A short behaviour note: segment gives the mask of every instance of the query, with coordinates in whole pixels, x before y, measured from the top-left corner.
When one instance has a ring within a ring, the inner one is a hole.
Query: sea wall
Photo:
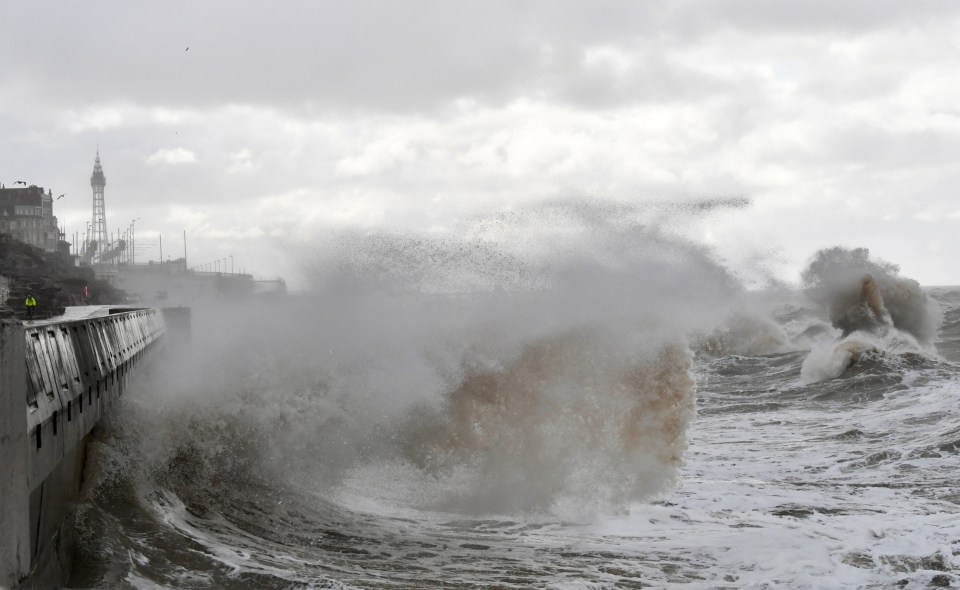
[[[83,481],[86,446],[91,430],[132,384],[154,354],[151,349],[161,342],[166,330],[163,314],[158,309],[105,310],[105,315],[72,320],[39,322],[24,327],[18,324],[3,324],[0,328],[0,464],[0,588],[47,588],[61,586],[69,573],[74,516]]]
[[[22,323],[14,321],[0,321],[0,588],[13,588],[30,570],[28,510],[29,506],[28,469],[28,439],[26,423],[26,374],[24,338]]]

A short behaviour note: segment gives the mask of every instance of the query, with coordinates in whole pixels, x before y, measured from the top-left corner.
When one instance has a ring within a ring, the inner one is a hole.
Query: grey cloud
[[[776,2],[755,0],[599,1],[450,2],[438,0],[238,3],[216,0],[145,3],[106,0],[83,3],[8,2],[0,10],[0,130],[0,182],[16,176],[69,195],[57,204],[59,214],[89,218],[89,177],[98,140],[107,176],[108,222],[144,215],[157,227],[174,204],[210,221],[210,234],[248,224],[318,225],[356,202],[383,213],[389,224],[446,226],[473,210],[575,191],[623,201],[707,194],[747,194],[766,206],[783,194],[791,204],[810,194],[811,224],[832,242],[851,224],[867,246],[868,231],[832,209],[840,197],[870,202],[876,211],[949,213],[958,141],[943,120],[956,101],[957,86],[937,77],[956,63],[952,32],[960,3],[933,1]],[[409,141],[410,157],[380,174],[337,175],[337,162],[360,156],[382,140]],[[195,152],[197,161],[183,166],[147,166],[149,155],[179,147]],[[625,52],[626,68],[584,65],[585,54],[600,47]],[[118,125],[75,125],[93,111],[118,107],[124,118]],[[304,215],[259,219],[275,196],[278,208],[304,206]],[[182,124],[154,118],[151,107],[188,111]],[[250,169],[228,174],[242,148],[250,150]],[[831,44],[854,46],[847,61],[832,61]],[[790,238],[812,252],[811,231]],[[913,237],[925,234],[919,220],[904,228]],[[471,97],[480,108],[461,108],[451,101]],[[891,113],[882,126],[869,118],[879,112]],[[816,217],[835,216],[836,221],[816,224]],[[910,52],[898,44],[907,36]]]
[[[609,108],[639,103],[699,102],[722,93],[737,92],[735,81],[726,80],[669,59],[659,49],[653,48],[630,54],[636,62],[622,72],[614,71],[610,68],[589,67],[580,63],[556,74],[555,97],[586,108]]]
[[[597,44],[628,46],[639,38],[651,39],[662,54],[692,32],[701,37],[723,27],[789,30],[843,27],[856,30],[939,17],[955,11],[955,3],[934,1],[778,2],[740,0],[721,2],[684,1],[665,4],[606,0],[587,4],[565,0],[553,2],[446,2],[431,0],[404,2],[371,1],[243,3],[177,1],[149,4],[123,2],[63,3],[54,11],[41,3],[16,3],[4,9],[8,29],[0,38],[6,85],[16,84],[19,96],[56,105],[118,101],[168,105],[240,103],[286,105],[290,108],[405,111],[432,108],[463,96],[499,104],[537,91],[566,94],[569,99],[585,105],[606,103],[598,97],[606,92],[639,101],[698,95],[699,86],[714,82],[651,54],[624,90],[582,72],[578,62],[582,49]],[[557,90],[555,80],[570,75],[575,79],[568,87]]]
[[[70,103],[110,100],[174,104],[197,104],[231,102],[313,104],[321,107],[407,109],[467,96],[497,100],[509,96],[537,70],[541,42],[565,45],[567,41],[554,35],[554,27],[564,36],[574,29],[562,20],[547,30],[532,26],[544,4],[509,9],[505,3],[390,2],[263,3],[257,4],[175,2],[147,7],[120,2],[91,5],[69,4],[49,15],[34,3],[14,6],[13,30],[0,41],[0,54],[6,54],[11,77],[48,101]],[[31,42],[40,30],[45,43]]]
[[[881,172],[905,171],[911,169],[951,165],[960,151],[960,134],[940,129],[910,130],[884,128],[862,121],[837,119],[834,126],[822,125],[811,129],[811,138],[808,144],[801,146],[789,144],[771,147],[761,158],[765,162],[836,172],[838,168],[860,167],[866,170]]]
[[[837,130],[824,144],[824,156],[828,157],[832,156],[839,160],[853,164],[862,164],[884,169],[916,167],[949,164],[956,161],[957,154],[960,150],[960,134],[946,132],[936,129],[920,131],[905,131],[887,130],[872,126],[861,124]]]
[[[889,96],[898,91],[906,81],[902,67],[888,67],[883,63],[867,69],[855,64],[844,65],[834,65],[829,71],[825,69],[815,73],[808,79],[799,84],[798,93],[822,101],[870,100],[882,96]]]
[[[949,0],[916,0],[905,2],[898,0],[807,0],[800,2],[783,2],[764,0],[726,0],[718,2],[707,0],[697,0],[686,5],[688,10],[684,17],[704,27],[724,25],[746,32],[777,32],[781,33],[800,32],[805,33],[818,32],[823,33],[844,32],[854,34],[890,27],[900,27],[918,25],[956,15],[960,8],[956,3]]]

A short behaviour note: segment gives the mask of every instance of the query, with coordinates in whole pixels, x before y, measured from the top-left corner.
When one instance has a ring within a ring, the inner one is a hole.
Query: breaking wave
[[[813,347],[802,368],[801,379],[808,383],[837,377],[860,360],[865,355],[918,353],[935,354],[934,340],[942,320],[940,308],[921,288],[915,280],[899,276],[899,267],[888,262],[871,260],[867,248],[851,249],[835,247],[817,253],[801,276],[809,297],[826,311],[833,326],[842,332],[839,342],[822,341]]]
[[[598,333],[573,333],[528,345],[505,366],[470,367],[440,409],[417,416],[407,445],[415,462],[433,474],[468,466],[476,470],[471,484],[455,504],[459,510],[549,509],[556,504],[614,506],[659,492],[674,482],[686,444],[686,429],[694,414],[694,381],[691,374],[692,355],[682,342],[638,349]]]
[[[654,495],[675,483],[694,412],[694,384],[688,334],[716,326],[743,294],[738,283],[707,250],[634,216],[640,209],[554,204],[537,211],[481,225],[459,238],[352,232],[335,240],[309,265],[315,293],[290,297],[283,307],[196,310],[196,341],[179,379],[158,384],[135,402],[149,409],[127,413],[138,468],[165,475],[194,474],[178,480],[186,486],[262,480],[330,490],[352,469],[380,461],[402,462],[420,474],[418,484],[446,489],[430,506],[459,512],[488,513],[563,511],[572,505],[603,511]],[[531,232],[539,236],[535,252],[515,242]]]
[[[834,326],[842,330],[844,336],[856,331],[877,331],[887,328],[894,328],[915,338],[920,345],[929,346],[935,338],[942,320],[942,314],[936,304],[921,288],[917,281],[899,275],[899,267],[888,262],[871,260],[868,248],[848,249],[836,247],[819,251],[802,274],[802,279],[811,299],[826,309]]]
[[[788,333],[767,313],[741,309],[731,313],[710,334],[698,334],[695,338],[695,347],[698,353],[714,358],[734,355],[755,356],[787,352],[795,348]]]
[[[953,567],[948,547],[957,527],[941,528],[944,502],[957,502],[953,481],[959,436],[951,420],[957,367],[934,359],[930,325],[938,313],[890,264],[870,262],[865,251],[826,251],[808,269],[807,291],[745,292],[710,252],[625,209],[553,206],[487,220],[456,238],[355,232],[333,237],[307,265],[314,292],[277,301],[194,311],[194,344],[170,364],[179,367],[130,392],[92,448],[101,467],[80,516],[79,564],[71,587],[324,588],[371,587],[518,587],[761,586],[771,581],[793,587],[848,574],[859,586],[931,581],[930,569]],[[790,545],[822,555],[815,560],[786,560],[778,547]],[[536,250],[522,245],[535,235]]]

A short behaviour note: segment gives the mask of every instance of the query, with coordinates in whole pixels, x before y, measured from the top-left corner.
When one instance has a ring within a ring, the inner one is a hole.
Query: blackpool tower
[[[99,151],[97,151],[95,163],[90,182],[93,190],[93,212],[91,230],[92,234],[91,239],[96,241],[96,254],[101,254],[108,248],[107,239],[107,233],[105,215],[104,191],[106,180],[101,165],[99,155]]]

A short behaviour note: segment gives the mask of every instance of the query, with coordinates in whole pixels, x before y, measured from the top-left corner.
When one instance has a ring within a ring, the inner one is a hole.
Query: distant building
[[[23,188],[0,188],[0,233],[8,234],[16,239],[49,252],[57,252],[60,235],[57,220],[53,213],[53,202],[52,191],[44,192],[43,188],[33,185]]]

